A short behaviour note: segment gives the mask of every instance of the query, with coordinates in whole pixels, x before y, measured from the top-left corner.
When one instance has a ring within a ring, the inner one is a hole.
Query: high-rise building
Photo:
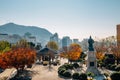
[[[80,44],[83,51],[86,52],[88,49],[88,39],[86,38],[82,40]]]
[[[79,44],[79,40],[77,39],[73,39],[73,43]]]
[[[58,42],[59,44],[58,39],[59,41],[58,34],[56,33],[50,37],[50,41],[53,41],[57,43],[57,45],[59,45]]]
[[[62,47],[67,47],[72,43],[70,37],[66,36],[62,38]]]
[[[117,26],[117,46],[120,47],[120,24],[118,25]]]

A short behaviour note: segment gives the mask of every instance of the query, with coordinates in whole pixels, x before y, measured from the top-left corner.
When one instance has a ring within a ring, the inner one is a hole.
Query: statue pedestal
[[[91,72],[95,74],[96,75],[100,75],[100,73],[97,67],[97,63],[96,56],[94,51],[90,51],[86,54],[88,55],[87,64],[87,68],[86,73],[89,72]]]

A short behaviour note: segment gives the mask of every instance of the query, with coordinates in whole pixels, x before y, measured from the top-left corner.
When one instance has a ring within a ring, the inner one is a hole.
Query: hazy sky
[[[91,35],[92,35],[94,39],[96,37],[100,38],[112,35],[116,35],[116,25],[119,24],[120,24],[120,0],[0,0],[0,25],[10,22],[13,22],[17,24],[28,25],[38,26],[46,29],[53,33],[57,32],[58,33],[60,38],[61,38],[64,36],[69,36],[72,38],[77,38],[81,39],[89,37]]]

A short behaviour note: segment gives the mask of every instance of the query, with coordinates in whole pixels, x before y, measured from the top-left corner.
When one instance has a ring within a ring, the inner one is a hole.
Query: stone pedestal
[[[100,75],[100,73],[97,67],[97,63],[96,56],[94,51],[89,51],[87,54],[88,58],[87,59],[87,68],[86,73],[89,72],[91,72],[95,74],[96,75]]]

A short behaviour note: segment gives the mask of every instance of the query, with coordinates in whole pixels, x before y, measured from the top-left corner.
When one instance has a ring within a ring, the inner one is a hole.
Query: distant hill
[[[39,41],[43,43],[45,43],[51,38],[49,37],[53,34],[47,30],[46,29],[35,26],[28,26],[20,25],[12,23],[6,23],[8,24],[1,25],[0,28],[0,33],[12,34],[10,35],[15,34],[20,34],[18,35],[22,36],[27,32],[31,33],[33,36],[36,36],[38,42]]]

